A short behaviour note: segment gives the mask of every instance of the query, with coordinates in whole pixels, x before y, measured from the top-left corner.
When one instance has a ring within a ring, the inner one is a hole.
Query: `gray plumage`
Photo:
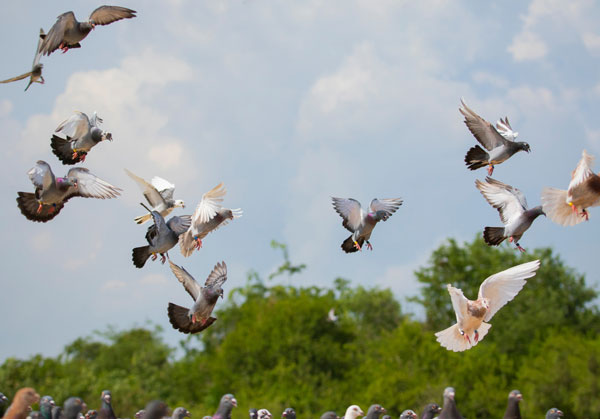
[[[153,400],[147,404],[144,410],[144,419],[162,419],[168,416],[168,407],[165,402],[158,400]]]
[[[112,133],[105,133],[98,125],[104,121],[94,112],[91,119],[83,112],[76,111],[71,117],[60,123],[51,139],[51,147],[53,152],[63,164],[72,165],[80,162],[84,162],[87,155],[94,146],[103,141],[107,140],[112,141]],[[55,134],[60,133],[66,136],[65,140]]]
[[[416,413],[412,410],[408,409],[403,411],[400,416],[399,419],[417,419],[418,417]]]
[[[374,404],[369,407],[369,408],[365,417],[368,419],[379,419],[379,417],[383,414],[387,412],[385,408],[379,404]]]
[[[545,419],[556,419],[560,418],[564,416],[564,413],[560,410],[556,408],[552,408],[548,410],[546,414]]]
[[[232,394],[225,394],[221,399],[216,413],[211,417],[214,419],[231,419],[231,412],[233,407],[237,407],[237,402],[235,398]]]
[[[191,215],[173,216],[166,222],[159,212],[155,211],[150,211],[155,223],[149,227],[145,236],[148,243],[148,246],[137,247],[132,250],[132,258],[134,265],[138,268],[142,268],[145,264],[148,258],[152,255],[152,260],[156,260],[158,253],[161,257],[161,263],[165,264],[167,252],[177,244],[179,235],[187,231],[191,223]]]
[[[527,143],[514,141],[519,134],[512,129],[506,117],[498,121],[495,127],[477,114],[467,106],[461,98],[460,113],[465,117],[464,121],[469,130],[485,150],[477,145],[471,148],[467,153],[465,157],[465,162],[470,170],[475,170],[482,167],[488,166],[488,174],[492,176],[494,165],[504,162],[519,151],[523,151],[530,152],[530,147]]]
[[[57,20],[48,33],[38,50],[44,55],[49,55],[56,50],[60,49],[64,52],[71,48],[81,48],[79,42],[85,38],[96,25],[106,25],[119,20],[136,17],[136,11],[124,7],[116,6],[100,6],[91,13],[87,21],[83,22],[77,21],[72,11],[66,12],[58,16]]]
[[[39,222],[46,222],[54,218],[61,211],[65,202],[74,197],[95,198],[104,199],[115,198],[120,195],[120,189],[99,178],[84,168],[71,168],[65,177],[55,177],[50,167],[46,162],[39,160],[33,168],[28,171],[28,175],[35,188],[35,193],[18,192],[17,202],[22,214],[29,220]]]
[[[320,418],[321,419],[339,419],[339,416],[337,416],[336,412],[332,411],[328,411],[328,412],[323,413]]]
[[[375,225],[380,221],[385,221],[402,205],[403,201],[401,198],[382,199],[373,199],[370,204],[369,211],[365,213],[362,209],[360,204],[357,200],[350,198],[347,199],[332,197],[333,206],[336,211],[343,219],[342,225],[353,234],[343,242],[341,246],[343,250],[347,253],[355,252],[361,250],[363,243],[366,242],[369,249],[373,249],[369,240]]]
[[[9,399],[2,393],[0,393],[0,418],[4,416],[4,414],[8,407],[10,403],[9,404]]]
[[[507,407],[504,414],[503,419],[521,419],[519,404],[522,399],[522,393],[518,390],[512,390],[508,396],[508,402]]]
[[[81,398],[77,397],[69,397],[64,403],[63,409],[61,417],[63,419],[79,419],[82,411],[87,410],[87,406]]]
[[[286,408],[282,414],[282,418],[291,419],[296,419],[296,413],[294,409],[292,408]]]
[[[87,419],[97,419],[99,415],[98,416],[98,412],[99,411],[91,409],[93,410],[88,410],[85,415],[84,418]]]
[[[519,241],[522,236],[529,228],[536,218],[541,215],[545,215],[541,205],[528,209],[526,198],[520,190],[504,183],[486,176],[486,183],[476,179],[475,183],[477,188],[491,206],[497,209],[504,227],[485,227],[483,234],[484,239],[487,244],[491,246],[496,246],[500,244],[508,238],[510,242],[514,242],[517,247],[521,252],[525,250],[520,246]]]
[[[31,71],[12,78],[6,80],[0,81],[0,83],[7,83],[24,79],[28,77],[30,78],[29,82],[25,89],[26,92],[32,83],[37,83],[44,84],[45,81],[42,75],[43,64],[40,63],[41,54],[39,50],[45,36],[43,29],[41,27],[39,34],[37,47],[32,66]]]
[[[442,408],[436,403],[429,403],[425,408],[422,414],[421,415],[421,419],[433,419],[437,414],[441,412]]]
[[[52,419],[61,419],[62,417],[62,407],[60,406],[54,406],[52,409],[51,415]]]
[[[249,418],[252,419],[257,419],[258,417],[258,410],[254,408],[250,408],[249,411]]]
[[[444,401],[443,407],[438,418],[441,419],[462,419],[462,416],[457,408],[455,401],[455,392],[453,387],[447,387],[444,391],[443,395]]]
[[[171,416],[171,419],[182,419],[186,417],[191,417],[191,415],[189,411],[183,407],[177,407],[173,412]]]
[[[205,282],[205,286],[201,287],[199,283],[183,268],[174,264],[169,260],[170,267],[175,276],[182,284],[194,301],[193,306],[188,309],[169,302],[168,311],[169,320],[174,328],[184,333],[197,333],[209,327],[217,319],[211,316],[213,310],[219,297],[223,298],[223,291],[222,286],[227,279],[227,267],[225,262],[217,263]]]
[[[152,208],[151,209],[160,213],[163,217],[167,217],[175,207],[185,208],[185,203],[181,200],[176,200],[173,198],[175,186],[166,180],[157,176],[152,179],[150,183],[126,169],[125,171],[138,185],[142,191],[145,198]],[[147,221],[151,218],[151,214],[145,214],[135,218],[136,223],[141,224]]]
[[[101,407],[98,413],[99,419],[118,419],[113,410],[112,403],[112,393],[108,390],[103,390],[101,394]]]
[[[54,399],[50,396],[49,395],[45,395],[40,399],[39,406],[40,413],[43,419],[52,419],[52,409],[55,405]]]

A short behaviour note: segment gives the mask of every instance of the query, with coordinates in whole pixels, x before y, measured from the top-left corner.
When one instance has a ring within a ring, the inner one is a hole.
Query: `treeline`
[[[51,394],[59,404],[70,396],[81,396],[91,408],[98,408],[101,391],[111,389],[114,409],[119,417],[131,417],[151,399],[162,399],[172,407],[185,406],[196,419],[213,413],[222,394],[233,393],[240,404],[232,416],[245,419],[249,407],[266,407],[277,416],[287,407],[294,407],[300,418],[316,417],[330,409],[341,415],[349,404],[358,404],[365,410],[373,403],[381,403],[395,417],[407,407],[420,412],[428,402],[442,403],[442,391],[447,385],[456,388],[456,402],[464,416],[483,418],[502,417],[510,390],[519,388],[525,397],[520,407],[524,417],[542,417],[550,407],[558,407],[569,417],[600,418],[600,314],[594,302],[598,293],[586,284],[584,277],[568,267],[548,248],[520,255],[509,247],[488,248],[479,238],[470,243],[458,244],[452,239],[433,252],[427,265],[415,273],[423,288],[412,300],[423,305],[427,317],[422,322],[405,313],[389,289],[351,287],[349,281],[335,278],[333,289],[274,285],[250,272],[246,286],[232,290],[216,314],[219,320],[202,334],[183,339],[179,352],[185,355],[175,358],[176,351],[161,340],[160,329],[139,328],[123,331],[109,330],[97,336],[80,338],[66,346],[58,358],[35,356],[25,360],[7,359],[0,368],[0,391],[11,397],[19,387],[32,386],[42,395]],[[462,289],[467,297],[475,298],[481,280],[505,268],[537,258],[542,259],[541,268],[517,297],[494,316],[490,332],[479,345],[463,353],[448,352],[435,341],[434,333],[456,322],[445,284],[450,283]],[[303,265],[292,266],[284,249],[285,260],[276,275],[290,275],[302,270]],[[335,323],[327,320],[327,312],[333,307],[340,318]]]

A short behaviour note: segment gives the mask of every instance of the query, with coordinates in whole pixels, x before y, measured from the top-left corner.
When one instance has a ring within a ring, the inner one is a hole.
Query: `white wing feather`
[[[91,125],[88,117],[85,113],[77,111],[73,115],[63,122],[56,128],[55,132],[61,132],[65,135],[70,137],[74,139],[79,139],[86,135],[90,132]]]
[[[570,190],[573,188],[586,181],[590,176],[594,174],[591,168],[594,161],[594,157],[590,155],[584,150],[583,150],[581,159],[572,174],[572,178],[567,189]]]
[[[524,194],[518,189],[486,176],[486,183],[476,179],[476,186],[489,204],[498,210],[502,221],[505,225],[509,224],[520,216],[527,208],[527,203]]]
[[[332,197],[333,203],[334,208],[338,213],[345,221],[345,223],[350,231],[355,231],[359,228],[363,221],[364,217],[364,213],[361,207],[361,204],[356,200],[351,198],[347,199]]]
[[[453,308],[456,314],[457,322],[460,322],[467,314],[467,300],[463,293],[460,289],[456,288],[449,284],[448,283],[447,287],[449,294],[450,294]]]
[[[215,216],[217,212],[221,207],[220,202],[222,202],[226,192],[226,190],[222,183],[220,183],[210,191],[204,194],[193,215],[193,224],[202,223],[200,224],[206,223]]]

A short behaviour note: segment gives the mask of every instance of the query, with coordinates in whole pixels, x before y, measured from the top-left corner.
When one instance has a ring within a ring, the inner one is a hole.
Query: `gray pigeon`
[[[522,393],[518,390],[512,390],[508,396],[508,404],[506,410],[504,414],[503,419],[521,419],[520,409],[519,408],[519,404],[522,399]]]
[[[60,419],[63,417],[62,412],[62,407],[60,406],[55,406],[52,408],[51,415],[52,419]]]
[[[556,419],[560,418],[564,416],[564,413],[560,410],[556,408],[552,408],[548,410],[546,414],[545,419]]]
[[[249,418],[252,419],[257,419],[258,417],[258,410],[254,408],[250,408],[249,411]]]
[[[173,197],[175,186],[164,179],[156,176],[149,183],[142,178],[125,169],[125,172],[136,182],[143,192],[143,195],[151,206],[153,211],[157,211],[164,217],[168,216],[174,208],[178,207],[185,208],[185,203],[181,200],[174,200]],[[141,224],[147,221],[151,218],[151,214],[146,214],[135,218],[136,223]]]
[[[87,22],[81,22],[77,21],[72,11],[66,12],[58,16],[57,20],[48,33],[39,49],[43,55],[49,55],[56,50],[60,49],[65,53],[71,48],[81,48],[79,42],[85,38],[96,25],[106,25],[119,20],[136,17],[136,11],[124,7],[116,6],[100,6],[91,13]]]
[[[205,286],[201,287],[199,283],[184,269],[174,264],[169,260],[171,269],[177,278],[183,285],[185,289],[195,301],[193,306],[189,309],[169,302],[168,311],[168,316],[173,328],[185,333],[197,333],[209,327],[217,319],[211,316],[212,312],[219,297],[223,298],[223,290],[221,287],[227,279],[227,267],[225,262],[217,263],[205,282]]]
[[[168,256],[167,252],[177,244],[179,235],[187,231],[191,223],[191,215],[175,216],[171,217],[167,223],[158,211],[150,211],[155,223],[147,229],[146,238],[149,245],[135,248],[132,251],[132,258],[134,265],[138,268],[142,268],[145,264],[148,258],[152,255],[152,260],[156,260],[158,253],[161,257],[161,263],[165,263],[166,259],[165,255]]]
[[[9,405],[9,399],[2,393],[0,393],[0,418],[3,417],[5,412]]]
[[[444,399],[443,409],[438,417],[440,419],[462,419],[461,415],[457,408],[455,401],[455,392],[453,387],[447,387],[444,391],[443,395]]]
[[[591,168],[593,164],[594,158],[583,149],[582,157],[572,175],[571,180],[566,191],[553,188],[543,188],[541,198],[544,210],[552,221],[564,226],[569,226],[577,224],[585,220],[589,220],[589,214],[586,208],[600,205],[600,174],[595,174]]]
[[[483,234],[484,240],[489,246],[496,246],[501,244],[504,240],[508,238],[510,243],[514,242],[518,250],[525,251],[518,242],[524,233],[538,216],[545,215],[541,205],[528,209],[527,201],[523,193],[518,189],[486,176],[486,183],[476,179],[475,183],[477,188],[491,206],[497,209],[504,227],[485,227]]]
[[[530,152],[530,147],[527,143],[514,141],[519,134],[513,131],[506,117],[498,121],[495,127],[481,117],[468,107],[461,98],[461,108],[459,108],[460,113],[465,117],[464,121],[470,131],[477,140],[487,151],[483,150],[479,145],[472,147],[467,153],[465,157],[465,162],[470,170],[475,170],[482,167],[488,166],[488,175],[492,175],[494,169],[494,165],[502,163],[519,151],[525,151]]]
[[[339,416],[337,416],[336,412],[332,411],[328,411],[328,412],[323,413],[320,418],[321,419],[340,419]]]
[[[179,237],[180,250],[184,257],[189,257],[195,249],[199,250],[202,246],[202,239],[209,233],[228,223],[230,220],[241,217],[242,213],[241,209],[228,209],[221,206],[226,190],[221,182],[219,185],[203,195],[201,200],[192,216],[192,223],[188,231],[183,234]]]
[[[214,419],[231,419],[231,414],[233,407],[237,407],[237,402],[235,398],[232,394],[225,394],[221,399],[216,413],[211,417]]]
[[[372,246],[369,240],[372,232],[376,224],[380,221],[385,221],[402,205],[403,201],[401,198],[384,199],[373,199],[367,213],[362,210],[361,205],[357,200],[350,198],[347,199],[332,197],[333,205],[336,211],[343,219],[342,225],[352,233],[341,245],[342,249],[347,253],[355,252],[361,250],[364,242],[366,242],[368,248],[372,251]]]
[[[106,133],[97,126],[104,121],[94,112],[91,119],[83,112],[76,111],[71,117],[59,124],[54,133],[62,133],[67,137],[65,139],[53,134],[51,141],[51,147],[53,152],[63,164],[72,165],[80,162],[84,162],[87,155],[94,146],[105,140],[112,141],[112,133]]]
[[[50,167],[46,162],[39,160],[34,167],[28,171],[29,178],[35,187],[35,193],[18,192],[17,204],[22,214],[29,220],[37,222],[46,222],[54,218],[61,211],[65,202],[74,197],[96,198],[103,199],[114,198],[120,195],[120,189],[99,178],[84,168],[71,168],[65,177],[55,177]]]
[[[400,416],[399,419],[418,419],[418,417],[416,413],[412,410],[408,409],[403,411]]]
[[[171,419],[182,419],[186,417],[191,417],[191,415],[189,411],[183,407],[177,407],[173,412],[171,416]]]
[[[433,419],[437,414],[441,412],[442,409],[438,404],[434,403],[429,403],[425,408],[421,416],[421,419]]]
[[[44,84],[44,79],[42,75],[43,64],[40,63],[41,54],[39,50],[45,36],[43,29],[40,29],[36,51],[33,62],[31,71],[15,77],[6,80],[0,81],[0,83],[7,83],[24,79],[25,78],[30,77],[29,82],[25,89],[26,92],[33,82]]]
[[[98,413],[99,419],[118,419],[114,412],[111,404],[112,398],[112,393],[108,390],[103,390],[101,394],[101,407]]]
[[[144,419],[162,419],[169,416],[168,411],[168,406],[163,401],[157,400],[153,400],[147,404],[145,408]]]
[[[292,408],[286,408],[282,414],[282,418],[291,419],[296,419],[296,413],[294,409]]]
[[[79,419],[82,411],[87,410],[87,406],[81,398],[77,397],[69,397],[64,403],[63,409],[61,417],[63,419]]]
[[[93,410],[88,410],[85,415],[84,418],[87,419],[97,419],[98,417],[98,412],[99,411],[91,409]]]
[[[378,404],[374,404],[369,407],[369,408],[365,417],[368,419],[379,419],[379,418],[382,414],[387,412],[385,408],[382,406]]]
[[[54,399],[50,396],[49,395],[45,395],[40,399],[39,406],[40,413],[43,419],[52,419],[52,409],[55,405]]]

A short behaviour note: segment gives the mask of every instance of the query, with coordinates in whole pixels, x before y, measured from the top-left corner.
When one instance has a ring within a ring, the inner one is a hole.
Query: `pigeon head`
[[[296,419],[296,413],[294,409],[292,408],[286,408],[282,414],[282,418],[291,419]]]
[[[230,407],[237,407],[237,401],[233,395],[231,394],[225,394],[221,399],[221,404]]]
[[[46,395],[41,398],[39,403],[40,407],[40,412],[42,416],[46,419],[49,419],[51,416],[52,409],[55,405],[55,403],[52,397],[48,395]]]
[[[145,410],[144,417],[147,419],[161,419],[168,415],[169,411],[168,407],[165,402],[158,400],[153,400],[146,405]]]
[[[418,418],[417,414],[414,411],[409,409],[402,412],[400,416],[400,419],[414,419]]]
[[[367,414],[367,417],[374,418],[378,418],[382,413],[386,413],[387,412],[385,408],[379,404],[374,404],[369,407]]]
[[[85,415],[85,419],[96,419],[98,415],[98,413],[97,411],[92,409],[93,410],[88,410],[88,411]]]
[[[250,407],[249,412],[250,419],[257,419],[258,416],[257,411],[258,413],[257,409],[253,408],[251,408]]]
[[[442,408],[436,403],[429,403],[425,408],[425,412],[430,412],[434,414],[441,412]]]
[[[266,409],[261,409],[257,411],[258,419],[270,419],[272,418],[272,414]]]
[[[102,136],[101,140],[106,140],[113,141],[112,134],[110,133],[103,133]]]
[[[110,405],[111,403],[111,392],[108,390],[103,390],[101,396],[101,400],[102,402]]]
[[[519,150],[521,150],[525,151],[529,153],[530,151],[530,147],[528,143],[524,142],[516,142],[515,144],[517,145]]]
[[[145,410],[144,409],[137,411],[134,415],[136,419],[143,419],[145,414]]]
[[[370,218],[372,218],[374,222],[385,221],[389,218],[389,214],[386,211],[380,210],[379,211],[371,212],[368,214]]]
[[[481,301],[483,307],[487,310],[489,310],[490,306],[490,302],[489,298],[483,298]]]
[[[8,400],[8,399],[4,394],[0,393],[0,404],[5,404]]]
[[[90,131],[91,136],[92,140],[96,142],[96,143],[102,141],[103,139],[103,131],[100,129],[96,127],[92,127]]]
[[[360,416],[364,416],[365,415],[361,408],[357,405],[352,405],[348,407],[344,416],[344,419],[354,419]]]
[[[336,413],[332,411],[328,411],[323,414],[320,419],[339,419],[339,418]]]
[[[178,207],[185,208],[185,204],[183,200],[175,200],[174,205],[174,207]]]
[[[60,177],[55,179],[58,186],[67,187],[72,187],[70,186],[77,188],[78,186],[78,182],[76,178],[74,177],[68,178],[70,177],[66,177],[60,178]]]
[[[453,387],[447,387],[444,391],[443,395],[444,399],[447,399],[454,400],[455,395],[455,391]]]
[[[513,399],[519,401],[521,401],[523,398],[521,392],[518,390],[512,390],[509,394],[509,399]]]
[[[185,417],[191,417],[191,415],[189,411],[183,407],[178,407],[173,411],[172,418],[173,419],[182,419]]]
[[[560,410],[556,408],[550,408],[546,414],[545,418],[548,419],[554,419],[565,416],[564,415],[564,413]]]

